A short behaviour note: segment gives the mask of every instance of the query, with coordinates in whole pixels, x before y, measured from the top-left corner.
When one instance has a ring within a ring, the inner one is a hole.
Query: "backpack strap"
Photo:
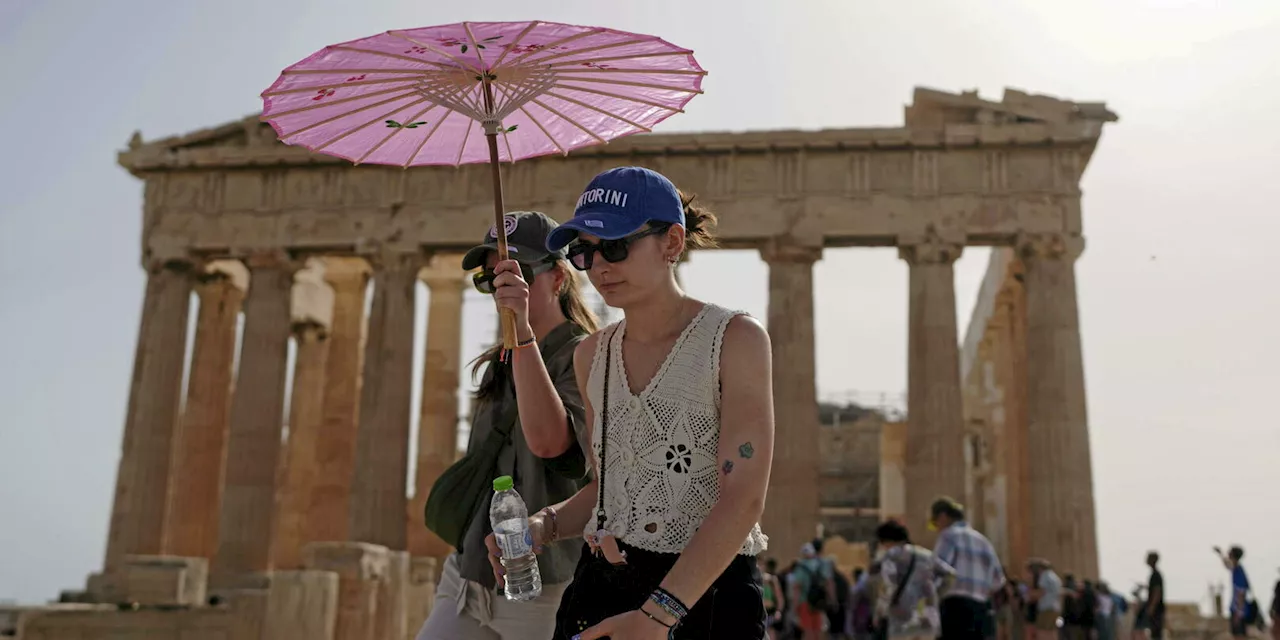
[[[907,569],[903,577],[897,586],[890,602],[890,606],[896,606],[901,598],[906,585],[913,573],[917,560],[918,554],[914,548],[910,548],[911,556]]]

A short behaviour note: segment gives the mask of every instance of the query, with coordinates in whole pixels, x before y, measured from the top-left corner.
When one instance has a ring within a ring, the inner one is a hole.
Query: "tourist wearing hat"
[[[585,340],[576,350],[575,367],[591,424],[593,482],[558,508],[561,537],[584,538],[583,556],[561,601],[554,638],[637,640],[728,638],[758,640],[765,638],[766,616],[761,591],[753,576],[754,559],[768,544],[758,525],[768,484],[773,446],[772,376],[769,336],[760,322],[744,314],[687,296],[676,280],[676,267],[689,249],[713,245],[710,227],[715,218],[659,173],[638,167],[622,167],[598,174],[577,199],[574,216],[548,235],[547,248],[566,251],[570,263],[588,276],[607,304],[623,311],[625,318]]]
[[[580,556],[580,544],[567,540],[552,544],[548,538],[558,537],[555,505],[573,495],[587,482],[585,412],[573,370],[573,355],[578,344],[597,328],[597,321],[583,300],[581,280],[565,261],[564,252],[547,250],[544,240],[557,224],[541,212],[516,212],[504,216],[511,260],[498,262],[496,229],[490,229],[480,244],[463,256],[463,269],[476,270],[472,281],[479,291],[493,296],[498,307],[514,311],[518,346],[507,353],[499,343],[475,359],[471,374],[481,380],[473,401],[468,456],[480,456],[489,437],[502,442],[493,461],[493,477],[510,475],[530,511],[534,545],[545,546],[539,556],[539,569],[544,585],[541,597],[529,602],[509,602],[499,593],[486,538],[492,531],[489,519],[491,488],[485,486],[478,496],[447,495],[449,505],[464,504],[469,508],[457,552],[449,555],[442,568],[432,612],[417,636],[418,640],[447,640],[548,638],[553,632],[557,607]]]

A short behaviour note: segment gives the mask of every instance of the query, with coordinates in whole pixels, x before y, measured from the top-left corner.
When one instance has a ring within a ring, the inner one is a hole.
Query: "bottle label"
[[[509,526],[500,526],[495,533],[495,539],[503,557],[509,559],[518,558],[532,553],[533,548],[532,531],[525,523],[518,522],[502,523]]]

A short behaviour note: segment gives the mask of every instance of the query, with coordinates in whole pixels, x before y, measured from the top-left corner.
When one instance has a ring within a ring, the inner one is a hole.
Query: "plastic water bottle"
[[[533,545],[532,531],[529,527],[527,507],[518,492],[514,490],[512,476],[502,476],[493,481],[495,493],[491,501],[490,518],[496,541],[502,555],[501,562],[505,570],[505,595],[508,600],[527,601],[537,598],[542,593],[542,583]]]

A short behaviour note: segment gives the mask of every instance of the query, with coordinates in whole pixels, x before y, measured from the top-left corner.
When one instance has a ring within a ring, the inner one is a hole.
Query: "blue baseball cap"
[[[642,167],[629,166],[611,169],[601,173],[592,180],[579,198],[572,218],[547,234],[546,247],[548,251],[559,251],[575,239],[580,232],[606,239],[620,239],[635,232],[651,221],[685,225],[684,207],[675,185],[663,175]]]

